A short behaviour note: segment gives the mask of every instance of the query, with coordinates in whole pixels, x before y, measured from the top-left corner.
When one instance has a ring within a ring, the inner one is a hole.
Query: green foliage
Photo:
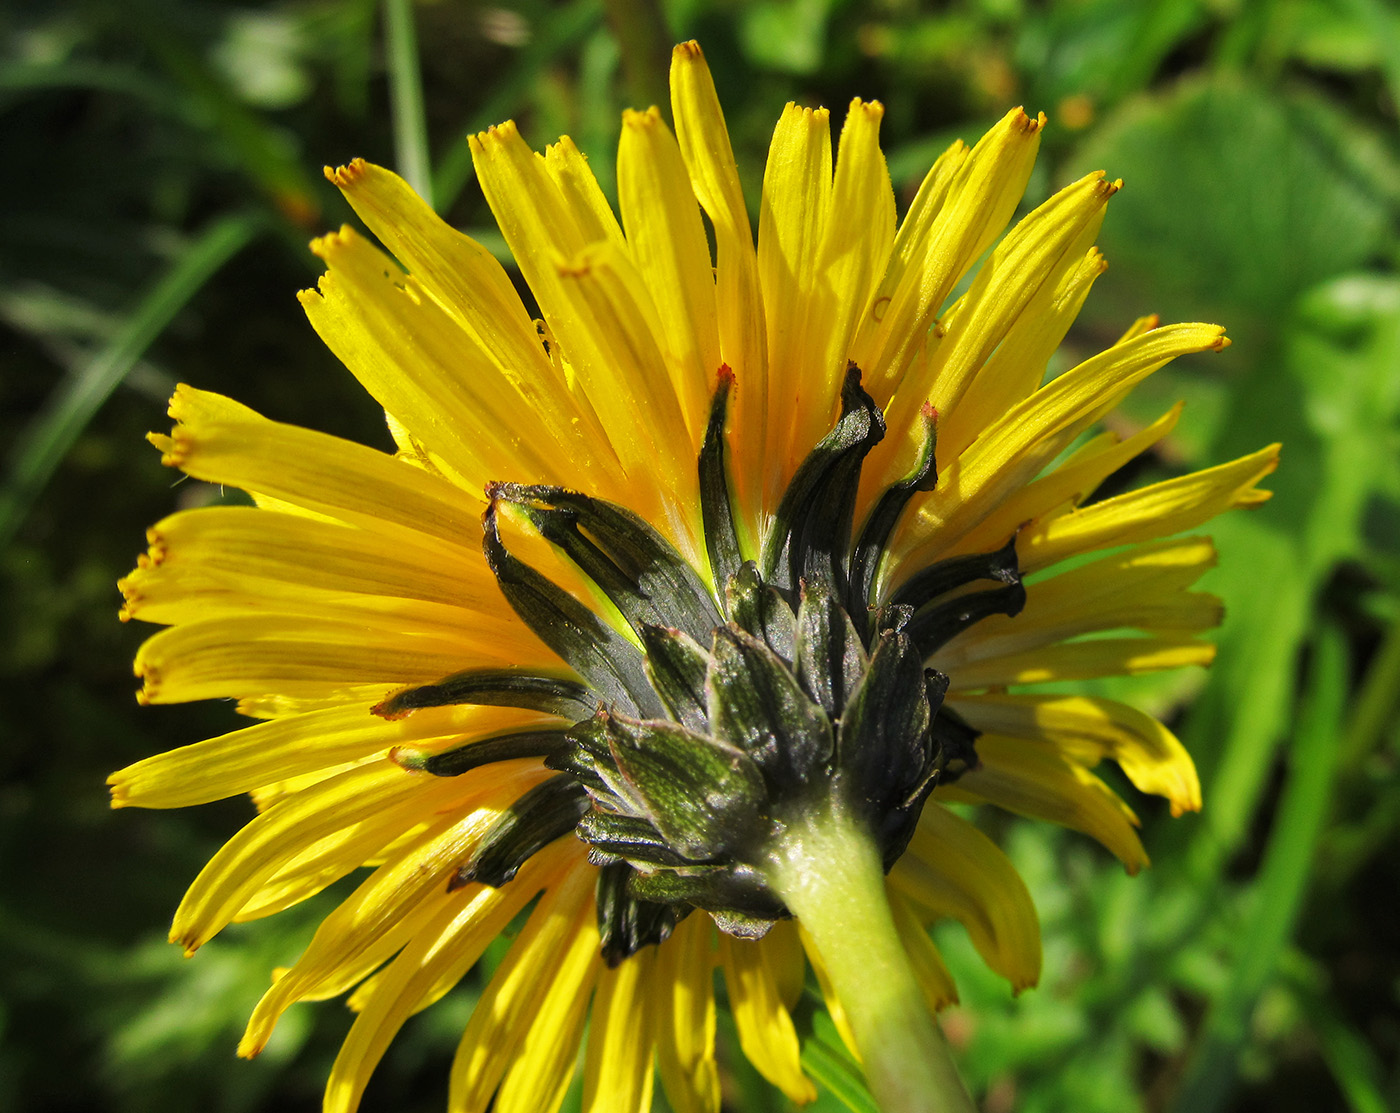
[[[303,242],[351,215],[314,169],[362,155],[430,179],[440,212],[503,251],[473,178],[463,134],[515,115],[536,146],[568,131],[611,191],[620,107],[653,99],[670,37],[701,37],[715,72],[753,209],[776,110],[788,98],[841,111],[853,95],[882,98],[892,177],[904,198],[952,137],[973,138],[1011,103],[1051,115],[1031,201],[1092,167],[1126,179],[1100,238],[1110,265],[1067,344],[1068,357],[1100,347],[1142,312],[1225,322],[1237,343],[1223,356],[1174,364],[1148,382],[1116,420],[1135,427],[1185,397],[1183,426],[1130,480],[1180,473],[1280,439],[1286,447],[1270,505],[1212,526],[1223,557],[1208,586],[1229,600],[1219,662],[1207,677],[1138,678],[1115,686],[1174,718],[1202,768],[1207,810],[1171,821],[1154,801],[1135,800],[1155,867],[1132,879],[1083,838],[1003,817],[978,817],[1011,853],[1039,906],[1045,938],[1044,984],[1013,999],[954,926],[935,932],[963,997],[943,1022],[987,1111],[1381,1110],[1400,1107],[1400,786],[1400,251],[1400,16],[1382,0],[960,0],[933,6],[907,0],[417,3],[364,0],[148,0],[119,4],[22,0],[0,14],[0,111],[9,165],[0,228],[0,436],[7,447],[0,487],[0,685],[0,948],[0,1112],[312,1109],[349,1018],[333,1005],[293,1008],[257,1065],[233,1059],[238,1032],[275,966],[293,960],[329,901],[226,933],[187,962],[159,930],[204,860],[250,812],[242,801],[174,813],[109,813],[100,784],[109,769],[233,726],[225,706],[136,710],[128,664],[142,632],[115,623],[113,581],[129,567],[145,526],[175,508],[224,498],[217,489],[173,478],[141,444],[177,378],[234,394],[274,416],[388,446],[381,418],[301,321],[290,294],[317,274]],[[441,1110],[446,1066],[480,982],[477,977],[411,1023],[369,1088],[366,1109]],[[821,1089],[818,1113],[871,1110],[850,1055],[810,992],[798,1012],[804,1064]],[[735,1111],[782,1111],[788,1104],[744,1062],[731,1024],[721,1021],[727,1099]]]

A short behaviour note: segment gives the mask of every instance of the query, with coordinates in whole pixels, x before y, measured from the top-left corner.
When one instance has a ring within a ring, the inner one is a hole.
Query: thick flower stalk
[[[879,144],[880,105],[852,102],[834,160],[826,111],[786,107],[769,151],[756,246],[713,85],[698,46],[681,45],[672,60],[673,136],[656,109],[625,114],[618,157],[619,219],[567,138],[537,155],[508,123],[471,139],[478,177],[541,314],[531,318],[507,274],[481,246],[446,225],[393,174],[360,161],[328,174],[393,259],[348,227],[312,245],[329,270],[301,300],[315,329],[384,408],[398,450],[392,455],[272,421],[227,398],[181,386],[172,401],[173,432],[151,436],[169,466],[249,492],[257,504],[182,511],[150,530],[150,552],[122,583],[126,616],[166,625],[137,654],[146,703],[232,697],[256,724],[134,765],[111,778],[115,804],[171,808],[251,792],[259,813],[194,880],[171,933],[191,954],[229,923],[271,915],[365,868],[368,872],[256,1006],[240,1051],[255,1056],[291,1004],[346,994],[357,1015],[326,1088],[325,1109],[349,1113],[398,1028],[453,988],[509,923],[526,915],[465,1030],[451,1072],[451,1110],[538,1113],[559,1106],[586,1036],[584,1108],[601,1113],[649,1110],[655,1072],[680,1113],[718,1111],[714,972],[722,971],[744,1054],[794,1102],[811,1100],[792,1015],[809,969],[887,1112],[970,1108],[930,1014],[957,999],[927,925],[957,919],[989,966],[1018,990],[1038,980],[1041,946],[1030,896],[1001,851],[948,803],[986,803],[1088,832],[1134,871],[1146,863],[1132,811],[1090,770],[1106,758],[1180,814],[1202,803],[1192,762],[1166,727],[1127,705],[1037,685],[1209,663],[1219,601],[1190,587],[1215,559],[1209,539],[1183,535],[1224,510],[1260,504],[1277,448],[1107,499],[1093,497],[1105,479],[1172,432],[1180,407],[1126,438],[1094,428],[1138,382],[1175,357],[1225,346],[1218,326],[1137,321],[1114,346],[1043,383],[1048,362],[1105,263],[1092,245],[1115,184],[1096,173],[1065,187],[1002,236],[1026,184],[1044,121],[1014,109],[972,149],[954,143],[934,165],[901,222]],[[963,295],[951,292],[990,248]]]

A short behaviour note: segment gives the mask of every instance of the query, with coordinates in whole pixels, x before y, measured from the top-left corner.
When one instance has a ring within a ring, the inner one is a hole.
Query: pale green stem
[[[776,843],[763,873],[816,944],[831,985],[850,1023],[871,1091],[884,1113],[975,1113],[974,1106],[957,1071],[945,1039],[929,1011],[895,925],[886,894],[884,872],[876,845],[863,826],[837,803],[814,811],[788,827]]]

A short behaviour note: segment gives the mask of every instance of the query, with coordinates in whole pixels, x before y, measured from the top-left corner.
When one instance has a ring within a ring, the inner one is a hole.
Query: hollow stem
[[[886,894],[884,873],[876,845],[861,823],[836,802],[790,825],[773,848],[764,874],[815,942],[831,984],[848,1018],[872,1093],[884,1113],[975,1113],[975,1108],[957,1071],[945,1039],[927,1008],[907,954],[899,938]]]

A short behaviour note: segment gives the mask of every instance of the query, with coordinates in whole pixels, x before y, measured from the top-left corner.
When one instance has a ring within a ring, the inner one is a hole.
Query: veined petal
[[[581,846],[575,867],[563,872],[556,884],[549,886],[474,1009],[452,1065],[448,1106],[451,1113],[484,1113],[508,1070],[513,1077],[526,1060],[520,1057],[527,1047],[538,1054],[541,1037],[548,1044],[559,1019],[570,1022],[574,1003],[594,974],[598,962],[593,891],[596,872],[584,866]],[[542,1058],[532,1061],[533,1068],[549,1076],[541,1081],[557,1082],[557,1065]],[[537,1022],[548,1030],[531,1042],[531,1029]],[[556,1011],[553,1020],[544,1015],[550,1008]],[[511,1088],[526,1084],[526,1079],[517,1079]]]
[[[438,739],[452,740],[541,726],[552,718],[511,708],[464,706],[425,709],[396,722],[366,715],[363,707],[349,706],[271,720],[145,759],[109,776],[114,807],[178,808],[230,797],[293,776],[364,759],[410,742],[425,746]]]
[[[553,1113],[562,1101],[572,1079],[595,982],[604,965],[598,953],[599,941],[592,899],[581,902],[581,911],[571,934],[558,951],[549,955],[547,989],[526,1031],[491,1107],[494,1113]]]
[[[1073,554],[1175,534],[1196,527],[1227,509],[1258,507],[1272,495],[1255,485],[1278,467],[1279,445],[1273,445],[1223,465],[1162,482],[1079,509],[1064,506],[1059,513],[1051,512],[1028,526],[1017,542],[1023,571],[1040,569]]]
[[[713,945],[714,928],[706,916],[690,915],[658,949],[657,979],[653,988],[657,1022],[657,1063],[667,1098],[676,1113],[718,1113],[722,1102],[715,1056],[715,1008],[713,982],[715,959]]]
[[[619,202],[628,247],[664,326],[660,339],[666,351],[668,368],[694,445],[700,443],[706,423],[714,377],[721,362],[713,270],[699,206],[691,189],[680,149],[656,108],[643,112],[625,111],[618,155]]]
[[[657,952],[649,947],[615,968],[601,971],[591,1017],[585,1071],[583,1113],[651,1113],[654,1081],[653,1058],[657,1024],[657,1003],[653,986],[657,977]]]
[[[892,883],[888,888],[891,911],[901,940],[908,954],[930,1012],[936,1013],[949,1006],[958,1003],[959,998],[952,977],[926,927],[910,903]]]
[[[822,998],[833,1023],[844,1045],[857,1062],[861,1062],[861,1053],[845,1011],[827,973],[826,968],[815,942],[798,921],[799,935],[805,951],[807,961],[811,966],[822,994]]]
[[[547,398],[551,405],[571,407],[572,401],[541,347],[538,335],[507,273],[485,247],[445,223],[397,174],[358,158],[346,166],[326,173],[355,211],[443,311],[458,320],[492,356],[517,389],[536,402]]]
[[[990,802],[1015,813],[1063,825],[1091,835],[1120,859],[1129,873],[1135,873],[1149,862],[1136,832],[1137,816],[1106,785],[1084,767],[1057,754],[1052,747],[1034,741],[984,734],[977,741],[979,764],[950,785],[935,790],[939,798],[967,802]]]
[[[761,941],[735,940],[725,934],[720,941],[720,956],[733,1013],[744,1053],[764,1077],[795,1103],[804,1104],[816,1099],[816,1089],[801,1071],[800,1046],[788,1009],[781,1001],[776,981],[764,958]]]
[[[461,889],[372,982],[373,990],[360,997],[357,1017],[337,1057],[327,1084],[323,1113],[355,1113],[369,1077],[405,1021],[454,986],[479,959],[486,947],[541,888],[558,880],[565,865],[577,861],[578,851],[561,840],[528,861],[512,884],[498,889],[479,885]]]
[[[734,373],[737,388],[731,427],[734,456],[749,466],[733,468],[734,483],[744,518],[742,525],[755,541],[764,482],[757,466],[762,459],[768,420],[768,358],[765,317],[753,237],[735,160],[711,75],[699,45],[692,41],[678,45],[673,51],[670,84],[676,135],[695,195],[713,225],[716,243],[716,301],[721,358]]]
[[[355,842],[364,855],[372,854],[399,832],[376,821],[376,812],[389,810],[411,799],[415,805],[426,797],[436,806],[445,796],[462,795],[460,788],[448,793],[443,786],[408,780],[394,763],[382,759],[350,769],[283,800],[259,814],[215,855],[196,879],[177,912],[171,930],[171,941],[181,943],[190,954],[230,922],[250,896],[289,859],[327,839]]]
[[[930,918],[952,917],[962,922],[983,960],[1018,991],[1038,982],[1042,954],[1038,920],[1026,887],[1003,852],[974,826],[932,801],[925,806],[909,848],[889,874],[890,884]]]
[[[659,480],[633,489],[629,502],[650,519],[677,519],[676,506],[693,507],[697,504],[695,459],[703,432],[699,427],[693,437],[659,343],[665,329],[631,261],[613,245],[596,244],[557,266],[560,296],[571,318],[582,326],[564,335],[565,353],[605,421],[618,432],[623,463],[633,475],[660,472]],[[698,522],[675,539],[683,541],[698,528]]]
[[[246,575],[305,586],[314,583],[327,590],[397,597],[456,606],[489,595],[495,609],[496,584],[480,554],[433,542],[430,538],[409,532],[383,533],[243,506],[214,506],[179,512],[160,521],[147,532],[149,567],[195,566],[204,571]]]
[[[1013,619],[1003,615],[992,615],[943,648],[931,660],[931,666],[952,674],[970,661],[1025,652],[1083,634],[1125,628],[1164,634],[1197,633],[1219,624],[1223,605],[1215,595],[1185,590],[1216,563],[1214,547],[1209,539],[1200,537],[1142,545],[1027,586],[1025,609]]]
[[[1061,343],[1080,310],[1095,280],[1108,268],[1097,248],[1087,247],[1097,233],[1100,221],[1092,219],[1064,254],[1006,330],[998,346],[972,378],[951,412],[940,409],[939,440],[940,455],[947,461],[957,457],[1010,406],[1030,396],[1041,384],[1049,360]]]
[[[1003,694],[959,697],[949,702],[978,731],[1049,742],[1068,758],[1090,767],[1105,757],[1115,760],[1138,790],[1166,797],[1174,815],[1201,809],[1201,788],[1193,761],[1174,734],[1154,718],[1123,703],[1096,697]]]
[[[920,235],[896,246],[892,269],[879,286],[873,303],[884,308],[871,314],[869,333],[857,346],[857,361],[865,374],[865,387],[882,407],[894,396],[945,299],[963,274],[999,234],[1015,210],[1034,162],[1045,117],[1030,118],[1019,108],[1008,113],[965,157],[952,156],[959,163],[951,178],[945,199]],[[939,191],[935,181],[929,208]]]
[[[134,673],[144,681],[138,697],[144,704],[274,694],[307,697],[327,696],[356,689],[378,689],[381,695],[393,687],[431,683],[460,670],[464,659],[505,668],[538,657],[529,640],[516,634],[517,624],[506,622],[475,630],[473,637],[398,633],[392,617],[373,624],[362,616],[354,622],[312,618],[301,615],[246,615],[171,626],[146,641],[137,653]]]
[[[781,920],[776,923],[759,943],[764,961],[773,977],[779,998],[784,1007],[791,1011],[795,1008],[804,990],[806,969],[804,951],[795,920]]]
[[[153,436],[165,464],[176,467],[197,478],[262,493],[351,524],[382,528],[382,523],[391,523],[462,547],[474,554],[481,550],[480,507],[463,490],[385,454],[339,438],[272,421],[228,399],[181,385],[171,400],[170,414],[178,423],[169,437]]]
[[[953,415],[955,437],[946,438],[940,428],[939,461],[945,467],[956,458],[971,438],[959,428],[956,415],[967,388],[1043,287],[1051,284],[1062,261],[1081,261],[1101,226],[1106,204],[1122,183],[1108,183],[1098,171],[1061,190],[1023,220],[1004,238],[981,268],[928,361],[906,376],[885,415],[891,429],[898,432],[916,427],[919,408],[930,400],[941,415]],[[885,455],[890,483],[907,472],[917,449],[906,437],[890,436]],[[1001,394],[998,416],[1020,398]]]
[[[1028,481],[1078,434],[1113,407],[1138,382],[1180,354],[1224,348],[1223,331],[1218,326],[1195,324],[1163,327],[1092,358],[1058,378],[1009,410],[940,476],[938,487],[920,500],[917,513],[897,534],[892,548],[896,562],[929,562],[946,551],[957,539],[991,513],[1010,490]]]
[[[325,342],[376,399],[432,453],[439,456],[479,494],[483,483],[500,474],[518,474],[553,483],[563,478],[558,462],[561,453],[578,453],[578,464],[593,464],[603,484],[609,481],[612,451],[609,443],[592,443],[579,432],[586,428],[561,383],[545,394],[536,383],[523,390],[516,372],[505,370],[462,322],[429,296],[417,279],[348,228],[312,242],[313,251],[329,265],[316,290],[299,295],[310,321]],[[544,418],[524,436],[517,417],[527,405],[542,409]],[[566,404],[560,407],[551,395],[560,394]],[[536,337],[537,359],[545,358]]]
[[[545,168],[558,187],[561,196],[582,236],[585,243],[607,242],[620,251],[627,249],[624,234],[584,156],[568,136],[561,136],[557,142],[548,146],[544,156]]]
[[[790,473],[788,462],[793,451],[803,456],[809,446],[793,446],[794,415],[805,408],[820,411],[817,423],[827,424],[827,410],[836,397],[823,391],[834,375],[818,362],[827,355],[818,335],[836,307],[820,269],[820,256],[830,214],[832,187],[832,157],[828,110],[801,108],[789,102],[775,129],[765,170],[758,243],[758,264],[767,328],[769,412],[769,438],[765,453],[770,462],[765,503],[771,503]]]
[[[1170,435],[1181,415],[1183,405],[1179,403],[1159,419],[1137,433],[1123,439],[1111,431],[1095,437],[1051,471],[1012,494],[953,546],[951,553],[973,553],[997,548],[1026,523],[1072,506],[1077,506],[1093,493],[1108,476]],[[1030,568],[1023,559],[1022,566],[1027,572]]]
[[[1215,645],[1194,639],[1159,636],[1102,638],[1065,643],[1027,652],[988,658],[961,666],[952,680],[952,690],[956,692],[1118,675],[1132,675],[1166,669],[1209,665],[1215,657]]]
[[[770,413],[789,406],[794,416],[785,477],[795,471],[804,455],[824,436],[832,422],[856,328],[867,313],[874,297],[874,287],[886,270],[895,230],[894,197],[885,160],[879,146],[879,128],[884,109],[878,102],[852,101],[841,133],[827,219],[816,263],[818,294],[809,317],[808,365],[786,393],[775,378],[770,378]]]

